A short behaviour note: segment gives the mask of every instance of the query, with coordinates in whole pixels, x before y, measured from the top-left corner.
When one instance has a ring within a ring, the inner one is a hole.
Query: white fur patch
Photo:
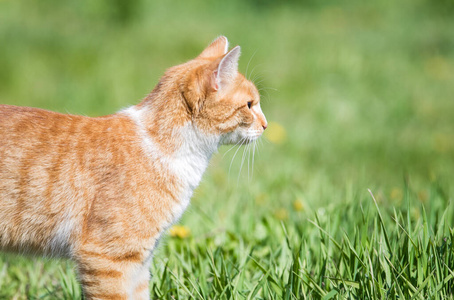
[[[183,185],[184,189],[180,199],[181,203],[181,207],[175,207],[173,214],[175,218],[179,219],[188,205],[194,189],[198,186],[207,167],[212,154],[217,151],[219,144],[219,137],[206,135],[201,132],[190,123],[189,123],[180,129],[180,134],[183,139],[183,143],[179,150],[168,159],[169,166],[175,175],[179,178]]]
[[[71,248],[70,238],[76,224],[73,218],[71,218],[71,213],[67,212],[62,220],[58,222],[58,226],[54,233],[54,235],[50,242],[48,246],[50,253],[50,255],[54,256],[58,256],[67,257],[70,255],[72,249]]]
[[[142,142],[142,146],[146,154],[151,160],[160,162],[175,176],[179,179],[182,189],[180,193],[178,204],[173,205],[171,215],[174,223],[179,219],[189,204],[193,192],[200,182],[203,174],[207,167],[212,154],[217,151],[220,139],[216,136],[208,136],[199,131],[191,122],[176,130],[182,140],[182,144],[179,150],[170,155],[165,155],[160,151],[153,140],[146,132],[142,119],[142,115],[145,108],[140,110],[135,107],[130,107],[122,112],[126,114],[136,123]],[[172,224],[165,224],[167,228]]]
[[[142,147],[146,155],[153,158],[157,160],[163,158],[163,155],[152,139],[148,134],[146,130],[145,125],[143,122],[143,113],[147,113],[146,108],[138,109],[134,106],[133,106],[121,111],[132,119],[136,125],[142,142]]]

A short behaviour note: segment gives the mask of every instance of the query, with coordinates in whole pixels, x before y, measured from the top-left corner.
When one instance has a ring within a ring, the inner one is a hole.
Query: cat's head
[[[228,51],[228,41],[226,37],[220,36],[205,49],[198,57],[184,65],[186,69],[185,83],[180,86],[181,94],[187,104],[192,117],[192,122],[204,133],[218,135],[222,144],[248,143],[258,139],[267,127],[267,122],[260,106],[260,95],[254,84],[238,72],[238,62],[240,55],[239,45]]]

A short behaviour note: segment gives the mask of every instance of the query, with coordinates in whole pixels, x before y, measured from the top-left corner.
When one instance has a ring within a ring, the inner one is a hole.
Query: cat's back
[[[22,149],[27,149],[31,148],[42,151],[49,154],[62,150],[67,152],[76,150],[77,146],[84,148],[91,146],[98,147],[101,145],[105,145],[107,140],[111,139],[116,135],[124,136],[125,131],[130,134],[132,127],[126,120],[114,115],[96,118],[78,115],[64,114],[37,108],[3,105],[0,104],[0,141],[1,139],[0,148],[11,148],[14,144],[17,154]],[[72,147],[67,147],[64,145],[72,145]],[[2,152],[0,152],[0,157],[2,157]]]
[[[43,140],[45,138],[40,134],[44,134],[48,137],[62,133],[62,130],[75,121],[73,116],[61,114],[41,109],[8,105],[0,105],[0,138],[2,141],[0,148],[10,147],[17,144],[18,147],[23,148],[30,146],[37,147],[34,143],[41,137]],[[46,138],[50,144],[53,139]]]
[[[91,166],[95,160],[99,165],[111,156],[110,153],[124,151],[124,148],[135,144],[136,135],[132,121],[120,115],[113,115],[95,118],[85,116],[65,114],[35,108],[4,105],[0,105],[0,177],[6,173],[14,173],[16,177],[21,174],[25,175],[31,169],[42,169],[49,173],[57,169],[61,170],[65,165],[78,166],[82,168]]]

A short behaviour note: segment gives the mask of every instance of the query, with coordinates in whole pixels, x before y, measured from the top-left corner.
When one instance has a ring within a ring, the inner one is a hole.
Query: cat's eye
[[[252,101],[248,101],[250,102],[247,102],[247,105],[249,109],[251,109],[252,103]]]

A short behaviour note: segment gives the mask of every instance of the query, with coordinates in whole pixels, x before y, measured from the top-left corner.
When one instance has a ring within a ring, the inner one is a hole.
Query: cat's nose
[[[262,125],[263,130],[265,130],[268,126],[268,124],[266,123]]]

